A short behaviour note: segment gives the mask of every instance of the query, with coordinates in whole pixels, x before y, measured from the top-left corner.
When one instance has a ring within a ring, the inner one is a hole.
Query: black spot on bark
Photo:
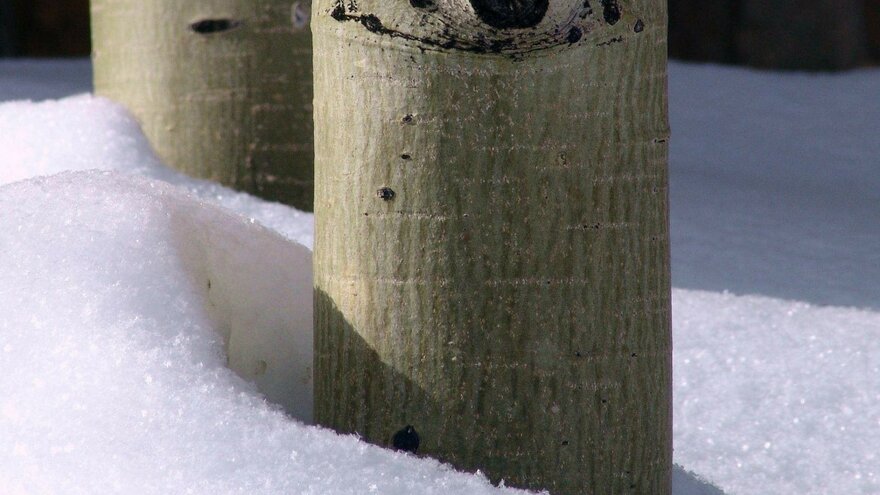
[[[572,27],[569,31],[566,39],[569,44],[573,44],[579,41],[582,37],[583,33],[581,29],[577,27]]]
[[[342,21],[348,20],[348,16],[343,5],[339,2],[333,9],[330,14],[331,17],[336,20],[341,22]]]
[[[399,157],[404,160],[409,160],[411,159],[411,155],[409,154],[403,154]]]
[[[360,21],[362,24],[368,31],[376,33],[380,33],[383,31],[384,27],[380,19],[374,15],[368,14],[360,17]]]
[[[420,442],[420,438],[413,426],[407,425],[402,429],[395,433],[392,439],[392,445],[397,450],[415,453],[418,449]]]
[[[533,27],[540,23],[543,19],[549,7],[549,0],[469,0],[479,18],[488,25],[500,29],[512,28],[517,29]]]
[[[385,201],[393,200],[395,196],[395,192],[390,188],[386,187],[383,187],[377,190],[377,197]]]
[[[633,28],[634,32],[639,33],[641,33],[644,29],[644,24],[642,20],[638,19],[635,24]]]
[[[201,34],[206,34],[219,33],[231,30],[241,25],[241,22],[230,19],[205,19],[194,22],[190,25],[190,29],[195,32]]]
[[[411,7],[424,9],[428,8],[432,8],[436,5],[434,0],[410,0]]]
[[[610,25],[614,25],[619,21],[621,17],[621,13],[620,8],[616,0],[601,0],[603,7],[603,17],[606,22]]]
[[[414,119],[413,115],[409,114],[406,114],[401,120],[403,124],[412,124],[414,123]]]
[[[569,441],[565,440],[566,441],[562,441],[561,445],[563,446],[567,446],[569,445]]]
[[[603,42],[599,43],[595,46],[609,46],[614,44],[623,42],[623,38],[621,37],[616,37]]]

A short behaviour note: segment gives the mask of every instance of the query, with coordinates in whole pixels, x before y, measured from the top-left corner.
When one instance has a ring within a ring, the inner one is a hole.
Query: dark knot
[[[549,8],[549,0],[469,0],[479,18],[488,25],[500,29],[512,28],[519,29],[533,27],[540,23]]]
[[[394,449],[407,452],[415,453],[419,447],[420,439],[418,434],[411,425],[408,425],[393,435],[392,442]]]

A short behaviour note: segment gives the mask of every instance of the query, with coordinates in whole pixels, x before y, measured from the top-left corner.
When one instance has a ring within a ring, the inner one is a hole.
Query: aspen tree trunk
[[[95,92],[126,105],[140,121],[145,133],[166,163],[190,175],[212,180],[311,212],[313,200],[313,166],[311,40],[309,25],[309,0],[91,0]]]
[[[666,7],[663,0],[316,0],[312,27],[315,38],[316,210],[315,269],[316,301],[316,422],[344,432],[356,432],[371,442],[389,446],[394,433],[412,424],[422,441],[418,451],[515,486],[549,490],[553,494],[669,494],[671,464],[671,352],[669,250],[667,202]]]

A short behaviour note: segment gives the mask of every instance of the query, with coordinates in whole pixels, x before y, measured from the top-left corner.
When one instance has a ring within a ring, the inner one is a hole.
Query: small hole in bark
[[[565,446],[569,445],[569,441],[565,440],[567,441],[562,441],[561,445]]]
[[[635,24],[633,28],[634,32],[639,33],[641,33],[644,29],[644,24],[642,20],[638,19]]]
[[[569,44],[573,44],[577,42],[581,39],[583,33],[581,29],[577,27],[572,27],[569,31],[566,39]]]
[[[231,30],[240,26],[241,22],[230,19],[206,19],[190,23],[190,28],[195,32],[201,34],[206,34],[219,33]]]
[[[414,119],[413,115],[409,114],[407,114],[401,120],[403,124],[412,124],[414,123]]]
[[[637,353],[632,353],[631,356],[632,357],[634,358],[637,357]]]
[[[621,17],[621,13],[620,8],[616,0],[601,0],[603,7],[603,17],[606,22],[610,25],[614,25],[619,21]]]
[[[406,153],[399,156],[404,160],[410,160],[412,158],[410,154],[406,154]]]
[[[393,200],[395,196],[395,192],[390,188],[386,187],[383,187],[377,190],[377,196],[384,201],[388,201]]]

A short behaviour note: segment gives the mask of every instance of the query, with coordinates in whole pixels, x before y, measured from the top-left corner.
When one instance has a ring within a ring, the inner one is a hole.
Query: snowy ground
[[[256,357],[310,363],[309,292],[310,253],[312,216],[175,174],[157,161],[130,116],[108,101],[82,96],[45,103],[13,102],[0,105],[0,493],[384,493],[499,493],[483,477],[455,472],[435,462],[390,452],[295,421],[264,401],[254,387],[226,367],[253,380],[269,398],[278,384],[301,387],[284,409],[307,423],[310,400],[307,364],[272,375]],[[675,495],[880,494],[880,270],[880,139],[880,70],[817,76],[674,64],[670,67],[671,157],[675,419]],[[89,90],[88,62],[0,62],[0,100],[55,98]],[[284,337],[296,345],[296,356],[272,355],[269,347],[246,349],[241,329],[267,336],[279,321],[300,330]],[[260,303],[290,310],[266,318]],[[717,488],[685,472],[694,471]],[[252,252],[271,253],[253,261]]]

